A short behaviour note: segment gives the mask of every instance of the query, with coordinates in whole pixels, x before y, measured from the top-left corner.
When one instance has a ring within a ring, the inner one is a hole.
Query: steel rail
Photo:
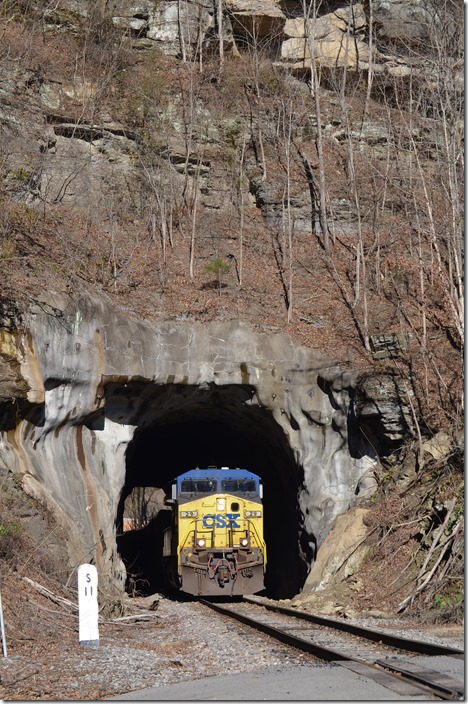
[[[328,661],[332,661],[345,660],[350,659],[346,655],[318,645],[282,630],[276,627],[263,623],[215,603],[199,598],[199,602],[212,609],[220,613],[265,633],[286,644],[302,650],[316,656],[321,659]]]
[[[363,638],[386,645],[411,652],[428,655],[464,655],[464,651],[451,647],[411,639],[398,636],[349,623],[332,618],[324,617],[285,607],[268,604],[249,597],[244,596],[243,600],[249,603],[265,607],[266,609],[282,613],[320,625],[350,633]]]
[[[408,667],[393,663],[390,661],[376,660],[374,664],[392,673],[394,673],[404,678],[418,683],[431,688],[434,691],[438,691],[444,699],[457,700],[463,698],[464,694],[464,688],[462,684],[457,682],[451,678],[430,670],[426,670],[422,669],[416,672]],[[433,679],[429,679],[431,675]]]
[[[461,699],[460,692],[461,688],[457,686],[446,686],[441,682],[428,679],[422,674],[394,666],[386,661],[378,661],[371,663],[325,647],[254,619],[213,602],[200,598],[198,602],[223,615],[227,616],[264,633],[285,644],[313,655],[319,659],[330,662],[349,662],[368,669],[372,672],[385,671],[388,676],[400,681],[405,680],[417,689],[424,692],[429,692],[445,700]],[[390,636],[391,642],[385,642],[382,638],[385,634],[365,628],[356,626],[356,631],[346,628],[336,628],[370,640],[375,641],[377,635],[382,636],[378,641],[397,648],[396,642],[403,641],[402,650],[409,650],[409,644],[415,645],[417,649],[412,652],[435,655],[463,655],[463,651],[453,648],[442,646],[435,652],[432,644]],[[252,599],[243,597],[245,601],[290,615],[296,618],[302,618],[335,629],[335,620],[338,626],[344,625],[348,626],[352,624],[342,624],[334,619],[329,619],[307,614],[283,607],[268,606]],[[423,650],[423,645],[427,645],[427,650]]]

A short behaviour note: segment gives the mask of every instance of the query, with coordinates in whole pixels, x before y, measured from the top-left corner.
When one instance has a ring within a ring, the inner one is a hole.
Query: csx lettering
[[[240,528],[240,525],[238,524],[236,519],[240,517],[240,513],[229,513],[225,515],[221,514],[208,514],[204,516],[202,521],[203,527],[208,528],[223,528],[227,527],[236,528]]]

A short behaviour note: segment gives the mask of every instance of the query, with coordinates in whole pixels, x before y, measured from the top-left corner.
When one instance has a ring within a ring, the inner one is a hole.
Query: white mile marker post
[[[81,564],[78,569],[78,597],[79,619],[79,641],[81,645],[88,646],[99,646],[98,618],[98,610],[97,591],[98,579],[96,567],[90,564]]]

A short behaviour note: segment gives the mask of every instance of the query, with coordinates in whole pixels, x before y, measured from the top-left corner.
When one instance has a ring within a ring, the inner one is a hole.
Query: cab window
[[[251,479],[226,479],[221,481],[221,491],[227,493],[258,493],[258,489],[256,481]]]
[[[203,493],[212,493],[216,492],[217,487],[217,483],[215,480],[199,479],[186,479],[181,482],[180,491],[182,494],[189,493],[191,494],[196,493],[196,494]]]

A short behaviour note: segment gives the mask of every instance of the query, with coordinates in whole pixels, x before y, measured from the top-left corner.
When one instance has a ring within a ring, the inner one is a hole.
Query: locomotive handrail
[[[213,529],[209,529],[205,527],[201,530],[198,528],[199,519],[195,519],[194,523],[195,525],[194,529],[194,533],[193,544],[196,546],[197,537],[198,533],[204,533],[203,537],[206,537],[207,532],[211,539],[211,546],[213,546],[214,538],[213,540],[214,531]]]
[[[186,547],[190,547],[190,537],[192,537],[192,544],[195,545],[198,533],[203,533],[203,537],[209,537],[210,543],[210,547],[213,547],[214,540],[213,539],[214,530],[212,529],[204,528],[201,530],[198,529],[196,524],[199,521],[195,520],[191,522],[195,524],[195,526],[187,532],[183,543],[181,543],[180,548],[183,549]],[[207,540],[207,548],[208,546],[208,538]]]
[[[246,521],[248,525],[248,529],[249,533],[253,533],[255,536],[257,547],[261,548],[261,540],[259,536],[255,525],[251,520],[247,519],[242,519]]]

